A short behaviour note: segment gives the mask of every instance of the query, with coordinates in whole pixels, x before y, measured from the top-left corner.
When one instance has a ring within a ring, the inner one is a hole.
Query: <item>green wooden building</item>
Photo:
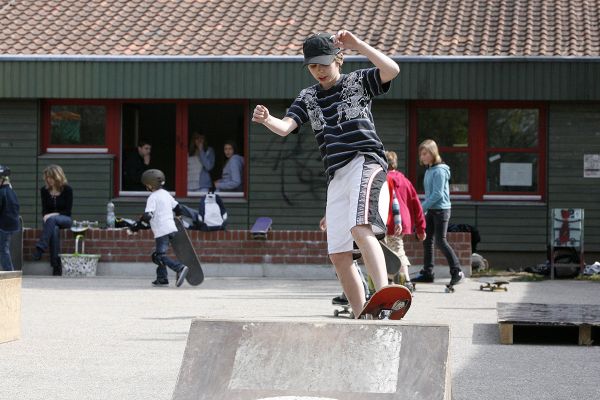
[[[402,68],[389,93],[372,103],[378,133],[387,149],[398,153],[400,168],[419,189],[423,172],[417,164],[417,143],[426,138],[435,138],[452,170],[452,222],[476,225],[482,236],[478,251],[513,266],[542,261],[548,240],[551,208],[585,208],[585,244],[588,261],[600,252],[600,29],[593,21],[600,11],[584,2],[501,2],[503,6],[476,0],[453,5],[448,2],[369,2],[365,0],[334,14],[325,27],[316,13],[306,11],[297,0],[272,6],[265,15],[250,2],[228,1],[147,3],[147,7],[134,9],[124,1],[109,2],[89,1],[10,3],[0,11],[0,162],[11,167],[26,226],[39,227],[41,222],[40,190],[42,169],[50,163],[62,165],[74,190],[74,218],[104,221],[107,201],[115,202],[117,215],[133,218],[142,213],[146,194],[127,187],[122,178],[123,163],[141,138],[152,142],[152,165],[165,171],[169,188],[182,203],[196,207],[203,193],[188,191],[187,171],[190,136],[194,132],[204,133],[217,158],[210,175],[217,180],[224,163],[223,144],[233,139],[245,161],[243,191],[223,194],[233,228],[248,228],[258,216],[272,216],[275,229],[316,230],[325,206],[325,182],[322,164],[310,127],[302,127],[299,133],[282,139],[250,121],[254,105],[265,104],[273,115],[281,117],[301,89],[313,83],[301,63],[301,42],[308,33],[345,27],[395,59]],[[347,53],[343,71],[371,66],[363,56]]]

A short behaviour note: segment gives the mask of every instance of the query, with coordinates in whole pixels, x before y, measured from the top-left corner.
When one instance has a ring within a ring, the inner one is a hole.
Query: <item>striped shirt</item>
[[[386,93],[390,87],[390,82],[382,84],[378,68],[370,68],[343,74],[332,88],[325,90],[318,84],[302,90],[287,112],[286,117],[292,118],[299,127],[310,121],[321,155],[329,182],[333,177],[336,170],[341,168],[350,162],[357,154],[370,155],[387,171],[387,165],[383,145],[376,133],[371,108],[371,101],[373,97]]]

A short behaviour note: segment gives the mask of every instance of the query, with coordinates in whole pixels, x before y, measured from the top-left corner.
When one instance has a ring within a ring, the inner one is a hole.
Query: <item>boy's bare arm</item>
[[[285,117],[282,119],[277,118],[270,115],[268,109],[262,105],[257,105],[253,113],[252,121],[262,124],[270,130],[275,133],[281,136],[286,136],[290,133],[297,128],[297,123],[292,119],[288,117]]]
[[[340,48],[354,50],[368,58],[375,66],[379,68],[380,76],[382,83],[387,83],[396,77],[399,73],[400,69],[397,63],[390,58],[358,38],[350,32],[345,30],[341,30],[336,33],[334,40],[335,45],[339,46]]]

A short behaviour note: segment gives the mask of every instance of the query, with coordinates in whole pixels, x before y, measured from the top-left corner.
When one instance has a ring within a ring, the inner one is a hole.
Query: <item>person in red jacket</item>
[[[385,151],[388,164],[388,170],[387,179],[390,192],[390,209],[388,214],[387,229],[387,233],[385,239],[386,243],[393,251],[397,253],[401,260],[401,265],[400,274],[404,275],[405,282],[404,285],[412,292],[414,287],[410,280],[408,269],[410,262],[404,250],[403,236],[409,234],[416,233],[418,240],[423,241],[426,237],[425,229],[426,225],[424,214],[416,191],[413,185],[402,173],[397,170],[397,154],[392,151]],[[388,277],[392,279],[395,277]]]

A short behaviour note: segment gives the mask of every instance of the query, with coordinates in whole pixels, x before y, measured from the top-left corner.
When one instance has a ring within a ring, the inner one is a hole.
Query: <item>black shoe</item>
[[[35,249],[33,252],[32,257],[33,261],[38,261],[41,259],[43,252],[39,247],[35,247]]]
[[[449,285],[452,286],[453,286],[461,282],[461,281],[464,277],[464,273],[461,271],[460,271],[457,273],[452,275],[451,278]]]
[[[158,287],[165,287],[169,285],[168,279],[167,281],[166,279],[160,280],[158,279],[152,282],[152,284],[153,286]]]
[[[189,271],[189,267],[183,265],[181,270],[177,272],[176,277],[176,287],[180,287],[183,283]]]
[[[62,268],[61,266],[55,267],[57,266],[53,267],[53,276],[62,276]]]
[[[419,283],[433,283],[434,281],[434,274],[421,270],[418,276],[415,277],[411,279],[412,282]]]
[[[332,304],[335,305],[348,305],[348,301],[345,295],[343,293],[342,295],[335,297],[332,300]]]

